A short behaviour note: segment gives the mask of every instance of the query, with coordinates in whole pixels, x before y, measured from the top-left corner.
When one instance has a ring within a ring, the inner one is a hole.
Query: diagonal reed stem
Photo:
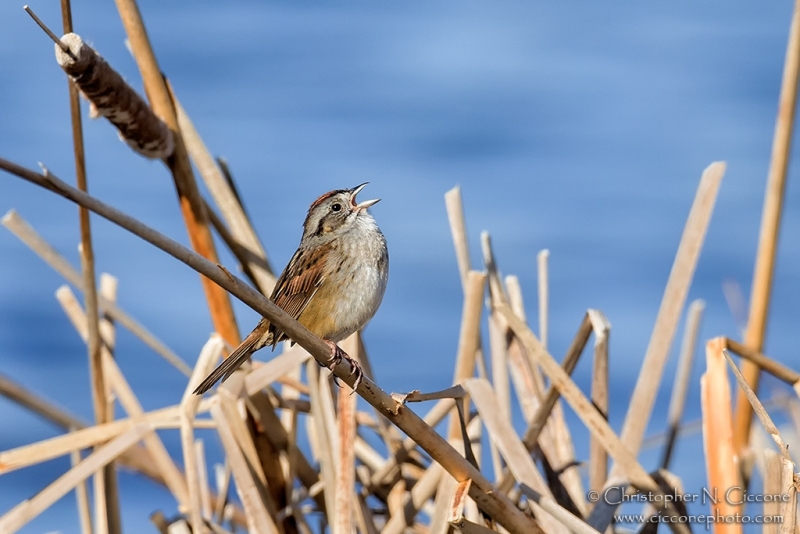
[[[0,168],[12,174],[62,196],[87,208],[131,232],[159,248],[219,285],[283,330],[291,338],[310,353],[318,362],[327,367],[331,352],[329,346],[268,299],[226,270],[135,219],[72,187],[53,176],[38,174],[0,157]],[[471,479],[470,496],[484,512],[513,534],[523,534],[538,530],[536,522],[519,509],[511,500],[495,491],[491,482],[452,447],[448,442],[411,410],[396,401],[365,375],[357,390],[360,395],[411,438],[458,481]],[[355,377],[349,364],[344,358],[333,369],[334,374],[352,388],[355,384]]]

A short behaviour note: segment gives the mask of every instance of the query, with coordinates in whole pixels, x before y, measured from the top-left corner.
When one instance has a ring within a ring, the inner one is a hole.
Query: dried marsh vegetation
[[[488,233],[481,236],[483,265],[471,265],[459,188],[446,192],[445,200],[463,291],[463,311],[451,388],[441,391],[389,395],[373,379],[370,354],[357,333],[341,343],[343,350],[360,362],[366,374],[356,393],[371,406],[362,410],[348,387],[337,388],[317,364],[327,364],[329,347],[263,296],[276,282],[265,248],[253,230],[225,165],[213,158],[159,68],[134,0],[117,0],[117,6],[146,89],[147,102],[73,32],[68,0],[62,1],[64,38],[54,36],[59,64],[69,75],[77,187],[72,187],[45,169],[38,173],[0,158],[1,169],[80,205],[81,267],[73,266],[13,210],[2,219],[2,224],[83,294],[83,304],[68,285],[57,290],[57,301],[88,347],[95,421],[83,422],[7,377],[0,377],[0,393],[64,429],[62,436],[0,452],[0,475],[67,455],[73,466],[31,498],[0,512],[0,533],[17,531],[67,493],[75,492],[82,532],[122,532],[116,468],[123,465],[166,487],[175,498],[150,518],[161,532],[225,533],[243,529],[255,533],[333,532],[440,533],[449,532],[584,533],[631,529],[654,533],[658,523],[615,524],[616,500],[591,498],[615,487],[650,497],[644,515],[661,518],[676,533],[693,529],[680,495],[680,466],[672,466],[703,309],[699,301],[690,304],[668,416],[668,428],[660,470],[647,471],[638,458],[688,293],[725,170],[725,163],[712,163],[702,173],[621,431],[608,424],[610,320],[598,309],[575,318],[578,332],[561,362],[548,352],[548,254],[539,254],[538,336],[528,323],[517,277],[501,277]],[[782,519],[764,526],[764,532],[796,532],[796,469],[784,441],[755,392],[760,371],[768,372],[800,390],[800,374],[763,355],[762,349],[797,88],[800,34],[797,9],[793,18],[764,213],[747,334],[743,343],[721,337],[706,342],[706,372],[702,380],[703,430],[709,489],[746,486],[754,462],[762,466],[764,489],[750,488],[755,493],[786,495],[784,501],[765,504],[763,512]],[[134,318],[116,304],[116,278],[95,273],[89,210],[131,232],[199,272],[215,330],[191,367],[146,329],[147,318]],[[96,113],[112,122],[128,145],[144,156],[162,160],[173,177],[181,211],[190,236],[191,250],[87,194],[79,92],[91,101]],[[121,325],[188,377],[180,403],[147,412],[114,360],[115,330]],[[240,338],[231,303],[231,294],[280,327],[297,343],[263,362],[254,363],[202,398],[191,392]],[[578,458],[562,404],[567,403],[591,435],[589,458]],[[213,233],[232,251],[248,281],[241,280],[217,260]],[[197,429],[212,429],[222,446],[225,460],[212,466]],[[585,392],[570,377],[581,357],[592,358],[592,388]],[[733,502],[715,503],[707,514],[727,518],[755,512]],[[775,443],[750,442],[752,412]],[[181,450],[172,455],[155,430],[177,431]],[[333,372],[346,385],[355,383],[348,364],[342,361]],[[742,522],[718,521],[714,530],[742,531]],[[511,420],[517,408],[527,422],[520,433]],[[734,408],[729,367],[741,388]],[[195,180],[195,168],[211,196],[204,199]],[[483,324],[488,324],[488,340],[480,336]]]

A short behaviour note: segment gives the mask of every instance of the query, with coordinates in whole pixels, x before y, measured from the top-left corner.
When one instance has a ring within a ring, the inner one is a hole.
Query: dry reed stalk
[[[470,268],[469,246],[460,187],[457,186],[445,193],[445,202],[447,214],[456,253],[456,257],[463,289],[466,294],[468,274]]]
[[[715,492],[720,498],[715,502],[710,499],[710,511],[712,515],[730,516],[740,512],[740,507],[732,504],[732,500],[724,498],[729,489],[739,486],[737,458],[733,445],[732,428],[731,398],[725,362],[722,350],[724,346],[718,337],[706,343],[706,360],[707,370],[701,378],[701,392],[703,420],[703,433],[709,491]],[[741,524],[716,524],[714,533],[733,532],[741,532]]]
[[[0,518],[0,532],[11,534],[21,528],[72,489],[79,483],[100,470],[134,444],[153,428],[146,422],[142,421],[137,423],[122,434],[104,445],[98,448],[89,456],[30,499],[24,501],[13,508]]]
[[[101,349],[105,349],[112,358],[114,354],[116,341],[116,330],[113,318],[104,312],[99,317],[99,334],[102,345]],[[99,295],[109,302],[116,303],[118,288],[118,279],[106,273],[101,273],[100,278],[100,282]],[[113,416],[115,398],[111,386],[106,379],[105,384],[106,389],[105,393],[106,411]]]
[[[553,473],[553,484],[560,484],[564,487],[558,489],[559,494],[566,490],[568,498],[574,506],[578,513],[584,516],[588,513],[583,485],[579,471],[573,468],[577,465],[572,438],[566,422],[556,389],[551,386],[547,391],[533,419],[540,421],[550,406],[551,415],[542,428],[542,433],[536,442],[543,453],[545,460],[544,464],[546,469],[557,470],[558,474]],[[571,375],[582,352],[570,348],[567,355],[562,363],[562,367]]]
[[[390,518],[402,515],[404,510],[403,509],[404,498],[408,490],[407,483],[403,477],[400,477],[391,487],[385,499],[388,514]]]
[[[336,437],[338,433],[338,417],[335,406],[334,397],[334,391],[332,387],[333,378],[331,375],[320,370],[319,377],[319,398],[322,415],[322,421],[326,428],[326,433],[329,439],[327,443],[331,450],[333,462],[332,465],[336,466],[339,456],[339,443]]]
[[[385,463],[385,458],[372,447],[361,437],[357,435],[349,446],[353,447],[356,458],[372,472],[373,472]],[[339,458],[343,454],[339,451]],[[337,470],[338,468],[338,459],[337,461]],[[337,444],[337,450],[339,445],[341,444]]]
[[[446,520],[451,526],[455,522],[459,522],[464,519],[464,510],[467,502],[467,498],[471,481],[468,479],[457,484],[454,490],[452,498],[447,508],[448,512]]]
[[[480,235],[481,243],[481,248],[484,265],[488,278],[488,282],[490,298],[496,298],[504,301],[508,300],[503,284],[500,273],[497,266],[489,233],[483,230]]]
[[[162,474],[166,484],[181,507],[188,507],[188,493],[186,482],[167,451],[163,443],[153,429],[146,434],[143,439],[146,448],[150,453],[157,468]],[[144,415],[144,410],[114,361],[107,352],[103,350],[104,368],[111,386],[125,410],[133,420],[137,420]]]
[[[549,295],[549,250],[543,249],[537,255],[538,304],[539,316],[539,337],[544,347],[547,348],[548,344]]]
[[[227,496],[230,486],[232,475],[230,465],[226,458],[223,465],[217,464],[214,466],[215,470],[215,480],[217,492],[217,498],[214,504],[214,516],[217,522],[221,523],[224,518],[226,508]]]
[[[220,404],[221,395],[217,393],[216,401],[211,408],[212,417],[217,425],[217,431],[226,454],[236,486],[237,491],[244,507],[247,520],[248,529],[253,532],[268,534],[277,534],[279,531],[273,519],[268,512],[263,499],[263,493],[258,487],[256,478],[254,478],[252,470],[255,466],[247,460],[229,424],[228,419]]]
[[[78,429],[87,427],[85,422],[62,408],[29,391],[25,388],[11,379],[0,374],[0,394],[46,419],[58,426],[64,429]]]
[[[490,354],[491,360],[492,378],[499,403],[498,407],[505,416],[510,420],[511,414],[511,395],[508,374],[508,360],[506,346],[505,328],[490,316],[489,321]],[[490,236],[487,231],[482,231],[481,236],[481,245],[484,264],[488,277],[489,296],[487,300],[497,298],[504,301],[508,300],[499,271],[496,264]],[[502,459],[496,445],[493,440],[489,440],[490,452],[494,473],[497,478],[503,471]],[[482,378],[486,378],[485,372],[478,375]],[[478,346],[482,346],[481,340]]]
[[[320,465],[320,478],[323,484],[327,518],[329,524],[334,524],[335,504],[335,473],[334,454],[328,444],[334,443],[334,436],[330,434],[324,420],[326,412],[323,407],[322,394],[320,390],[320,374],[319,367],[315,361],[309,361],[306,365],[306,373],[310,388],[311,416],[308,421],[312,450]]]
[[[714,162],[704,170],[686,223],[664,293],[655,324],[634,390],[629,403],[629,408],[624,421],[621,437],[626,446],[634,455],[638,454],[661,381],[664,368],[704,240],[716,200],[718,190],[725,172],[726,165],[722,162]],[[620,474],[621,468],[615,464],[612,468],[610,477],[614,478]]]
[[[406,438],[402,443],[401,447],[394,455],[390,456],[378,470],[373,473],[368,488],[370,490],[387,482],[398,469],[398,463],[405,461],[411,451],[417,447],[416,442],[410,438]],[[437,426],[448,414],[454,408],[454,403],[449,402],[446,398],[438,401],[425,416],[423,420],[428,426],[433,427]]]
[[[360,532],[364,534],[379,534],[379,531],[372,513],[364,498],[361,494],[355,494],[356,502],[356,515]],[[310,530],[307,534],[311,534]]]
[[[561,396],[561,391],[551,385],[543,397],[543,399],[529,423],[523,438],[523,442],[528,450],[532,451],[536,446],[540,435],[543,431],[553,409]],[[588,312],[584,317],[573,341],[568,349],[561,367],[567,375],[571,375],[575,368],[594,328]]]
[[[523,412],[529,422],[522,441],[527,450],[532,452],[538,447],[542,447],[542,451],[550,460],[551,464],[556,461],[564,467],[569,464],[572,446],[558,452],[556,445],[561,440],[549,439],[540,441],[540,437],[547,426],[554,420],[550,416],[560,397],[558,389],[551,386],[543,396],[543,400],[532,409],[525,411],[523,402]],[[571,375],[586,344],[592,332],[592,325],[587,313],[583,318],[577,334],[569,348],[563,362],[562,366],[567,374]],[[579,474],[574,470],[566,470],[561,475],[573,501],[581,512],[585,513],[584,495],[581,489]],[[515,381],[519,398],[534,398],[533,380],[532,376],[524,380],[520,369],[513,374],[517,377]],[[513,486],[514,480],[510,473],[506,472],[498,485],[499,490],[508,493]],[[559,456],[559,452],[567,452],[567,455]],[[563,414],[555,415],[563,419]],[[518,346],[520,342],[514,341]]]
[[[135,425],[137,421],[127,418],[113,421],[105,424],[92,426],[63,435],[0,452],[0,475],[31,465],[69,454],[72,450],[82,450],[115,438]],[[178,406],[172,406],[145,413],[142,419],[155,428],[178,428]],[[201,408],[207,410],[209,406],[206,402]]]
[[[297,474],[299,458],[292,452],[297,442],[297,432],[298,412],[297,408],[282,410],[280,416],[276,414],[272,404],[263,394],[260,398],[267,401],[266,405],[258,409],[255,415],[261,422],[261,426],[269,439],[278,450],[285,450],[287,455],[287,461],[284,467],[286,474],[286,480],[293,480]],[[286,402],[295,403],[300,400],[300,386],[304,387],[308,395],[308,387],[300,381],[303,366],[307,360],[303,360],[302,364],[291,368],[288,373],[283,375],[283,379],[292,379],[297,385],[290,384],[285,382],[281,383],[281,399]],[[276,446],[274,437],[270,437],[270,433],[276,430],[281,432],[281,444]],[[286,497],[290,503],[293,498],[293,489],[286,485]],[[275,421],[274,425],[264,424],[264,417],[269,417]],[[320,479],[314,470],[314,481],[309,484],[307,488],[312,486]],[[290,343],[284,343],[283,348],[284,353],[289,351],[286,347]],[[251,401],[259,396],[250,395]],[[261,414],[264,410],[269,411],[267,415]],[[295,345],[300,350],[305,351],[301,346]],[[321,509],[325,508],[324,500]],[[302,459],[306,459],[301,453]],[[296,516],[301,514],[295,512]]]
[[[569,529],[569,531],[578,534],[597,534],[597,530],[574,515],[560,507],[555,501],[544,497],[524,483],[520,485],[521,493],[525,495],[530,502],[535,502],[544,509],[557,516]]]
[[[100,533],[111,532],[119,532],[121,519],[119,513],[119,494],[117,490],[116,473],[112,462],[95,472],[92,480],[94,485],[95,527]],[[108,411],[108,406],[111,405],[109,393],[110,385],[103,365],[98,371],[92,371],[94,363],[90,360],[90,375],[93,379],[93,384],[103,392],[96,398],[97,392],[93,390],[93,398],[95,406],[95,419],[102,417],[109,421],[113,420],[113,414]],[[89,341],[85,315],[76,319],[84,321],[78,330],[87,346]],[[76,298],[73,303],[73,307],[79,315],[83,315]],[[101,411],[97,411],[98,405],[102,405]],[[98,346],[102,351],[106,348]],[[107,421],[97,421],[102,423]]]
[[[495,532],[495,531],[473,522],[467,519],[463,516],[459,516],[458,518],[454,518],[448,523],[456,530],[464,534],[483,534]]]
[[[471,484],[471,480],[465,480],[457,485],[452,499],[447,508],[447,515],[446,520],[448,525],[460,532],[467,534],[482,534],[489,533],[494,531],[470,521],[465,514],[465,509],[467,508],[468,502],[466,498]]]
[[[354,448],[356,439],[356,398],[351,392],[341,388],[338,392],[337,406],[338,410],[338,458],[336,464],[336,480],[334,521],[332,532],[336,534],[349,534],[354,531],[353,495],[355,494],[355,452]],[[361,361],[359,346],[359,333],[356,332],[341,342],[342,349],[357,361]]]
[[[608,453],[620,467],[625,476],[634,486],[643,491],[650,491],[659,495],[663,493],[653,479],[642,467],[620,438],[616,435],[607,422],[562,368],[544,348],[526,324],[517,317],[509,307],[499,303],[494,309],[506,319],[510,328],[549,378],[552,385],[560,391],[562,396],[570,405],[592,434],[596,435]],[[671,523],[670,527],[676,532],[688,532],[687,527],[683,524]],[[677,515],[673,505],[669,503],[660,510],[672,516]]]
[[[377,410],[372,407],[376,417],[377,429],[387,448],[390,453],[398,453],[402,447],[402,437],[394,426],[390,424],[386,418]],[[363,341],[363,337],[359,334],[359,362],[365,375],[371,378],[375,382],[375,374],[373,371],[370,358]]]
[[[402,534],[407,528],[411,526],[417,513],[421,510],[423,506],[436,492],[444,475],[444,471],[439,464],[434,462],[425,471],[411,490],[406,492],[402,499],[399,512],[392,515],[387,523],[381,530],[381,534]]]
[[[79,273],[14,210],[10,210],[4,216],[0,222],[65,279],[79,290],[85,293],[85,286]],[[162,357],[188,377],[191,373],[191,369],[185,362],[144,327],[115,304],[99,295],[99,303],[101,308]]]
[[[201,516],[203,520],[210,522],[212,519],[212,509],[211,511],[212,498],[207,475],[207,466],[205,460],[205,453],[204,440],[197,438],[194,443],[194,456],[196,464],[195,474],[197,490],[190,487],[189,497],[194,507],[193,491],[199,491]],[[187,472],[187,482],[189,477]]]
[[[591,397],[593,403],[604,417],[608,421],[609,399],[609,367],[608,354],[611,325],[607,318],[598,310],[589,309],[586,316],[590,319],[595,338],[592,376]],[[590,437],[589,467],[589,490],[601,491],[607,479],[608,473],[608,454],[594,435]]]
[[[295,345],[279,355],[264,363],[247,374],[245,378],[245,388],[248,395],[250,396],[254,395],[270,384],[302,365],[312,356],[299,346]]]
[[[194,434],[194,421],[198,406],[202,398],[195,395],[191,392],[213,368],[224,349],[224,342],[221,337],[213,333],[202,349],[181,400],[180,407],[180,433],[184,464],[186,485],[188,489],[187,502],[189,521],[194,532],[201,534],[206,533],[204,519],[211,520],[210,514],[204,515],[202,511],[207,502],[203,494],[203,487],[207,493],[207,485],[201,482],[200,478],[205,476],[205,469],[199,469],[205,463],[197,453]]]
[[[79,221],[81,240],[80,254],[82,266],[82,281],[87,290],[84,294],[88,320],[88,337],[87,348],[92,388],[92,396],[96,423],[104,423],[112,420],[113,408],[105,402],[107,385],[103,376],[100,351],[99,318],[95,273],[95,267],[89,211],[79,206]],[[88,192],[85,155],[77,78],[71,76],[68,82],[71,122],[77,186],[81,191]],[[101,485],[105,495],[106,510],[98,509],[97,513],[104,515],[112,533],[122,532],[119,505],[118,487],[113,462],[94,478],[99,483],[95,487],[95,492],[99,493]],[[74,37],[70,0],[61,0],[62,22],[64,33]],[[64,53],[60,46],[55,46],[56,56],[65,58],[66,62],[72,62],[70,56]],[[77,59],[74,64],[82,62],[80,45],[77,50],[72,51]]]
[[[188,524],[185,520],[181,519],[171,524],[168,528],[168,534],[192,534],[192,530],[190,529]]]
[[[499,401],[499,406],[503,416],[507,418],[511,418],[511,394],[509,381],[508,358],[505,335],[505,329],[494,316],[489,316],[489,334],[492,375],[492,382]]]
[[[242,272],[250,281],[253,286],[261,290],[253,272],[249,267],[248,262],[254,256],[238,242],[220,216],[215,211],[214,207],[204,198],[201,199],[211,227],[236,259]]]
[[[9,379],[0,375],[0,393],[33,411],[57,425],[70,432],[86,429],[88,424],[66,412],[61,408],[46,401],[29,392]],[[132,470],[140,472],[152,480],[161,484],[165,484],[163,476],[153,465],[148,452],[136,444],[117,459],[119,463]]]
[[[527,321],[523,296],[521,286],[518,277],[514,275],[509,275],[505,277],[505,286],[508,297],[508,303],[511,308],[523,321]]]
[[[327,365],[330,358],[330,347],[270,301],[229,272],[210,262],[206,259],[136,220],[75,189],[51,175],[42,175],[0,158],[0,168],[82,205],[141,237],[215,282],[283,330],[291,338],[310,352],[318,362]],[[472,479],[470,494],[484,512],[506,528],[513,534],[527,532],[534,523],[513,505],[508,498],[494,491],[491,483],[415,413],[399,404],[366,376],[359,385],[358,393],[411,438],[458,480]],[[334,367],[334,372],[339,379],[352,386],[355,377],[351,373],[351,366],[344,360]]]
[[[532,393],[526,394],[536,406],[535,410],[542,408],[542,402],[548,415],[541,420],[545,426],[541,428],[544,433],[542,440],[537,435],[537,440],[545,457],[545,470],[553,466],[562,471],[557,480],[581,514],[586,514],[585,495],[579,473],[575,470],[566,468],[575,463],[574,448],[570,432],[565,420],[557,395],[552,388],[546,393],[544,382],[537,366],[520,346],[516,337],[512,336],[508,349],[514,360],[526,359],[526,365],[516,364],[520,371],[529,374],[529,380],[521,381],[518,376],[514,381],[517,387],[527,384],[533,385]],[[524,304],[521,289],[516,277],[507,277],[507,285],[508,299],[500,298],[501,302],[509,302],[517,317],[524,317]],[[567,358],[564,363],[572,372],[583,349],[576,353],[570,352],[572,358]],[[526,414],[528,421],[538,416]],[[538,417],[544,416],[544,412],[539,412]],[[497,295],[502,297],[502,293],[497,291]],[[508,479],[500,481],[508,483]],[[504,490],[509,486],[503,486]]]
[[[270,505],[270,510],[275,510],[276,521],[280,521],[279,528],[287,534],[294,534],[297,530],[296,519],[290,514],[283,517],[279,516],[280,510],[285,509],[290,500],[287,496],[287,492],[295,486],[293,480],[288,482],[284,475],[284,469],[285,463],[282,459],[281,451],[275,449],[266,435],[259,426],[254,415],[248,408],[249,401],[241,398],[238,402],[239,409],[244,420],[246,429],[250,432],[260,466],[266,477],[265,489]]]
[[[169,525],[167,520],[164,516],[163,512],[159,510],[152,513],[149,518],[150,520],[158,530],[159,534],[169,534]]]
[[[474,458],[473,464],[479,469],[481,469],[478,459],[481,458],[481,445],[483,430],[482,420],[480,416],[465,413],[465,420],[469,417],[465,430],[465,443],[469,445],[469,449]],[[474,499],[470,498],[465,502],[464,509],[464,516],[469,520],[475,522],[486,521],[485,515],[481,514]],[[479,379],[486,380],[485,376]],[[471,459],[468,455],[467,460]]]
[[[749,387],[743,374],[734,363],[728,352],[724,347],[724,338],[716,338],[713,342],[719,346],[714,348],[720,351],[731,368],[748,401],[765,429],[776,444],[782,457],[791,462],[791,457],[788,452],[788,446],[782,438],[779,431],[753,390]]]
[[[661,463],[661,469],[668,469],[680,425],[691,376],[692,366],[703,312],[705,308],[705,302],[699,299],[692,302],[689,307],[679,359],[674,381],[667,418],[668,424],[666,443]]]
[[[180,505],[184,507],[188,505],[186,483],[157,434],[153,430],[144,437],[145,446],[149,452],[157,469],[161,472],[168,487]],[[132,420],[136,420],[144,416],[144,410],[108,351],[107,345],[103,339],[104,343],[100,350],[103,358],[103,372],[111,391],[115,393],[117,398]],[[77,299],[68,286],[62,286],[56,293],[56,297],[75,328],[83,340],[87,341],[88,333],[86,317]]]
[[[483,297],[487,278],[486,274],[475,271],[469,271],[467,275],[462,316],[453,382],[457,384],[473,376],[475,371],[476,355],[480,341],[480,322],[482,313]],[[463,436],[462,426],[455,414],[451,414],[448,426],[448,441],[458,450],[464,450],[467,455],[471,454],[469,450],[469,444],[464,441]],[[466,413],[467,403],[466,399],[460,399],[455,401],[461,413]]]
[[[480,415],[491,439],[495,442],[515,479],[522,484],[527,484],[546,499],[554,499],[550,489],[514,430],[510,420],[500,416],[497,400],[488,382],[482,379],[470,379],[463,383],[464,387],[468,392]],[[565,525],[560,522],[563,515],[554,517],[551,513],[543,511],[538,504],[533,505],[535,515],[543,530],[549,533],[556,533],[567,532]],[[572,515],[565,510],[565,514]]]
[[[288,430],[283,426],[267,396],[260,393],[249,397],[250,409],[257,422],[274,449],[285,452],[292,473],[295,473],[300,482],[309,493],[314,486],[320,482],[319,474],[297,446],[294,425]],[[317,494],[315,500],[319,509],[324,512],[326,505],[323,497]],[[286,476],[287,480],[292,480],[294,476]]]
[[[480,318],[482,314],[483,296],[487,277],[485,273],[470,270],[467,276],[466,287],[456,361],[453,381],[456,385],[462,380],[473,376],[476,362],[476,353],[479,347]]]
[[[453,477],[447,476],[442,476],[438,487],[437,488],[434,504],[434,511],[429,526],[429,534],[448,534],[450,527],[449,520],[449,511],[457,489],[458,483]]]
[[[174,140],[174,152],[163,160],[172,173],[181,209],[193,249],[205,258],[213,262],[218,262],[215,248],[202,201],[180,131],[176,113],[170,93],[151,46],[137,5],[135,0],[117,0],[116,4],[130,43],[131,49],[140,71],[146,92],[154,112],[163,120],[171,132]],[[237,345],[240,339],[229,295],[207,278],[201,277],[202,284],[208,303],[214,328],[230,345]]]
[[[88,486],[85,480],[80,482],[75,486],[76,498],[76,502],[81,531],[82,534],[92,534],[92,529],[91,510],[89,502]],[[82,458],[80,451],[72,451],[70,454],[71,468],[75,468],[80,462]]]
[[[500,414],[504,419],[511,420],[511,396],[508,372],[508,356],[506,344],[505,328],[501,326],[495,316],[490,315],[488,321],[490,352],[492,367],[492,383],[498,399]],[[497,481],[503,472],[503,465],[499,452],[492,441],[490,450],[494,474]]]
[[[795,1],[788,39],[769,170],[768,174],[751,295],[749,315],[744,344],[756,352],[761,352],[763,348],[777,251],[778,238],[792,138],[800,69],[800,1]],[[747,447],[753,413],[742,391],[738,393],[734,424],[734,444],[738,452]],[[759,366],[746,361],[743,366],[743,374],[753,390],[758,390]]]
[[[763,495],[779,495],[783,493],[784,489],[782,486],[782,456],[770,449],[763,449],[762,453],[764,456],[763,491]],[[781,502],[773,501],[763,503],[763,515],[768,516],[775,516],[782,515]],[[775,523],[766,523],[763,528],[763,534],[778,534],[779,530],[779,525]]]
[[[758,351],[753,350],[746,345],[737,342],[729,338],[724,338],[725,348],[758,366],[759,369],[769,373],[788,384],[793,385],[800,380],[800,373],[791,369],[777,361],[772,359]],[[745,365],[743,364],[743,372]]]
[[[276,279],[263,246],[233,189],[225,178],[179,101],[174,99],[178,124],[187,150],[194,162],[204,182],[227,224],[233,238],[246,252],[247,257],[244,265],[252,274],[258,289],[265,294],[270,294],[275,284]]]
[[[284,451],[282,466],[285,480],[290,481],[299,479],[302,486],[297,492],[292,484],[286,484],[284,488],[286,499],[299,528],[304,528],[305,522],[296,502],[300,500],[299,494],[305,490],[309,492],[312,487],[319,482],[319,475],[316,469],[310,465],[304,454],[297,449],[297,438],[299,413],[297,408],[281,410],[280,416],[276,413],[271,400],[262,393],[249,396],[255,408],[253,415],[259,422],[261,428],[276,450]],[[291,367],[287,373],[283,375],[284,379],[292,379],[297,385],[282,382],[280,398],[285,402],[296,403],[300,400],[301,386],[308,392],[308,387],[300,381],[303,364],[309,360],[304,359],[301,365]],[[325,513],[326,507],[324,496],[317,493],[315,497],[318,509]],[[283,353],[288,352],[290,343],[283,343]],[[302,347],[296,346],[298,350],[308,354]],[[233,185],[232,179],[228,181]],[[270,419],[272,423],[265,422]]]
[[[238,399],[233,392],[239,389],[226,383],[217,393],[218,403],[226,419],[226,423],[242,452],[251,472],[254,476],[259,489],[266,487],[267,479],[258,455],[255,444],[252,439],[244,420],[244,411]],[[275,504],[264,497],[265,505],[270,515],[274,517],[277,512]]]
[[[780,534],[792,534],[796,532],[797,520],[797,489],[798,481],[794,464],[790,459],[782,456],[781,483],[782,489],[789,497],[786,501],[782,503],[782,521],[780,529]]]

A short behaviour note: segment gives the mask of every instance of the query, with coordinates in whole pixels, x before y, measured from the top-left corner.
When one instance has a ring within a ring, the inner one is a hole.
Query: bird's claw
[[[326,344],[328,344],[331,349],[331,359],[326,367],[333,373],[336,366],[338,364],[343,360],[347,361],[351,367],[351,376],[355,374],[355,380],[352,393],[353,393],[357,390],[363,379],[363,371],[359,363],[345,352],[335,343],[328,340],[324,340]],[[342,387],[336,375],[334,374],[334,381],[338,387]]]

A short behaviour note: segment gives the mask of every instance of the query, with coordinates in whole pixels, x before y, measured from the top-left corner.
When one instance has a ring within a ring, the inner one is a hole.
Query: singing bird
[[[375,199],[357,203],[356,196],[368,183],[364,183],[352,189],[330,191],[311,203],[303,225],[303,234],[297,250],[278,279],[270,298],[274,303],[331,346],[332,368],[344,357],[349,361],[356,375],[356,390],[361,380],[361,367],[335,344],[363,327],[375,314],[383,298],[387,284],[389,261],[386,240],[368,209],[381,199]],[[263,317],[249,335],[195,390],[194,394],[204,394],[220,379],[224,381],[250,357],[252,353],[266,346],[274,346],[289,337],[276,326]]]

